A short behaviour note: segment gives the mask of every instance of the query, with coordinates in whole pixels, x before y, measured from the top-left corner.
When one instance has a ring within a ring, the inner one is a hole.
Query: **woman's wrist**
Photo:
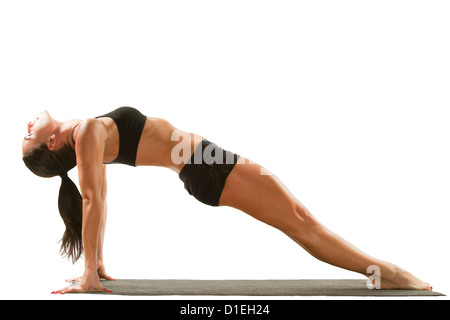
[[[97,266],[97,261],[85,261],[85,273],[88,272],[88,273],[91,272],[96,272],[98,267]]]
[[[97,269],[100,269],[104,267],[103,259],[99,258],[98,260],[97,258],[97,264],[96,262]]]

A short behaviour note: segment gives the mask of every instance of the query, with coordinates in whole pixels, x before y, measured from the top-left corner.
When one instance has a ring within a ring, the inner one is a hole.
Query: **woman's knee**
[[[316,218],[311,214],[307,208],[300,204],[296,203],[293,207],[291,211],[288,219],[286,219],[280,229],[285,233],[299,241],[306,241],[310,239],[314,238],[314,234],[317,234],[323,228]]]

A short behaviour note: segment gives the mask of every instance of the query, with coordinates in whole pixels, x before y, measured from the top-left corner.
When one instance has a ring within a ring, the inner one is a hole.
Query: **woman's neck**
[[[59,138],[60,143],[61,145],[66,144],[72,147],[72,148],[76,148],[73,140],[72,139],[72,135],[74,130],[82,121],[83,120],[74,119],[73,120],[69,120],[64,122],[56,121],[56,134]]]

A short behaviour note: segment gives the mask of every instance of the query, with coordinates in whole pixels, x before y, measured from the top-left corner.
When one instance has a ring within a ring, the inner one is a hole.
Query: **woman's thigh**
[[[240,210],[263,222],[279,229],[285,232],[296,230],[307,223],[317,223],[305,207],[297,200],[287,188],[278,178],[263,167],[255,163],[249,163],[248,160],[241,157],[231,172],[226,181],[219,203],[222,206],[229,206]]]

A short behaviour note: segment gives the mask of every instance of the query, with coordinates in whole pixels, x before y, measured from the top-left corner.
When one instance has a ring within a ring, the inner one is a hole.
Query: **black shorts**
[[[201,202],[211,206],[218,206],[221,195],[227,178],[230,173],[239,159],[239,155],[233,153],[225,150],[219,147],[215,144],[205,139],[203,139],[198,145],[191,157],[180,172],[179,177],[184,183],[185,188],[187,192]]]

